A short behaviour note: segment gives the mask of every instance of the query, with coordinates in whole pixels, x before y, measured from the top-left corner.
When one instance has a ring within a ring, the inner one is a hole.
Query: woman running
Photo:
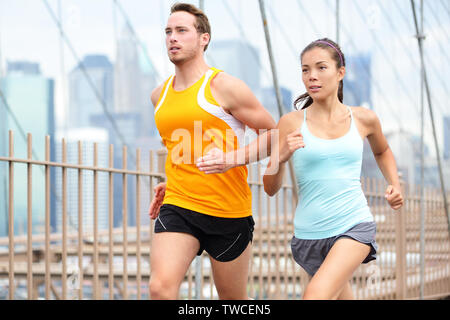
[[[376,225],[361,186],[360,180],[363,149],[363,140],[367,138],[378,165],[388,184],[385,194],[386,200],[395,211],[403,205],[403,201],[395,159],[382,131],[380,122],[374,111],[361,107],[351,107],[343,104],[343,80],[345,73],[345,58],[338,45],[325,37],[311,43],[301,52],[302,78],[307,92],[296,99],[293,105],[298,109],[285,115],[279,120],[278,161],[273,153],[269,163],[268,170],[273,166],[280,166],[276,174],[265,174],[263,180],[266,193],[272,196],[280,189],[285,169],[285,164],[292,155],[299,197],[294,220],[294,236],[291,242],[291,248],[295,261],[312,277],[303,295],[303,299],[354,299],[349,280],[353,273],[361,263],[366,263],[376,258],[377,245],[375,241]],[[301,103],[302,109],[297,108]]]

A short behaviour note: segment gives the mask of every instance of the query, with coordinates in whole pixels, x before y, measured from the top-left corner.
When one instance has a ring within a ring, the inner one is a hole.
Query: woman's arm
[[[303,138],[298,127],[298,123],[295,121],[294,112],[291,112],[280,119],[276,129],[272,130],[272,137],[273,149],[268,166],[263,177],[264,189],[269,196],[272,196],[278,192],[282,185],[283,178],[285,171],[285,164],[296,150],[304,146]]]
[[[274,195],[278,192],[282,185],[283,178],[285,171],[285,163],[279,163],[277,170],[275,170],[276,174],[267,174],[268,169],[269,170],[274,170],[273,168],[272,159],[271,159],[266,170],[266,172],[263,177],[264,189],[264,190],[269,196],[273,196]]]
[[[394,210],[398,210],[403,204],[403,197],[401,193],[401,187],[398,175],[396,162],[394,156],[382,131],[381,124],[375,113],[371,110],[365,109],[362,121],[367,130],[367,137],[378,166],[389,185],[385,192],[385,197],[390,205]]]

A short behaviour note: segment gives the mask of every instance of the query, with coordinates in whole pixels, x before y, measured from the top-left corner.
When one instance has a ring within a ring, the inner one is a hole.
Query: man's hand
[[[149,215],[151,219],[155,219],[158,217],[161,205],[162,206],[163,201],[166,189],[166,183],[159,183],[159,184],[155,186],[154,191],[155,192],[154,197],[150,205],[149,210]]]
[[[212,148],[207,154],[202,157],[198,158],[196,164],[199,170],[206,174],[221,173],[225,172],[231,168],[235,167],[234,154],[233,152],[225,153],[221,150],[217,148]]]

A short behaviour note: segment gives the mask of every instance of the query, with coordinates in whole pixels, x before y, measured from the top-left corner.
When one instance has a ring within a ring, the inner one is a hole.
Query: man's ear
[[[201,36],[202,45],[207,46],[209,44],[210,40],[210,34],[208,33],[203,33]]]

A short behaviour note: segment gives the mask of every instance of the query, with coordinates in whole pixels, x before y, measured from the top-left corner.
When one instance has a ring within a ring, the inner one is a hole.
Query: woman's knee
[[[303,298],[305,300],[328,300],[332,298],[332,296],[330,292],[328,292],[327,288],[324,288],[318,284],[313,282],[310,282],[307,286],[304,293]]]
[[[309,288],[306,288],[305,292],[303,296],[303,300],[318,300],[325,299],[320,297],[319,292]]]
[[[350,283],[346,283],[342,288],[338,289],[333,288],[322,283],[314,282],[310,282],[306,288],[303,297],[304,300],[325,300],[348,299],[353,299],[352,289],[351,291]]]

